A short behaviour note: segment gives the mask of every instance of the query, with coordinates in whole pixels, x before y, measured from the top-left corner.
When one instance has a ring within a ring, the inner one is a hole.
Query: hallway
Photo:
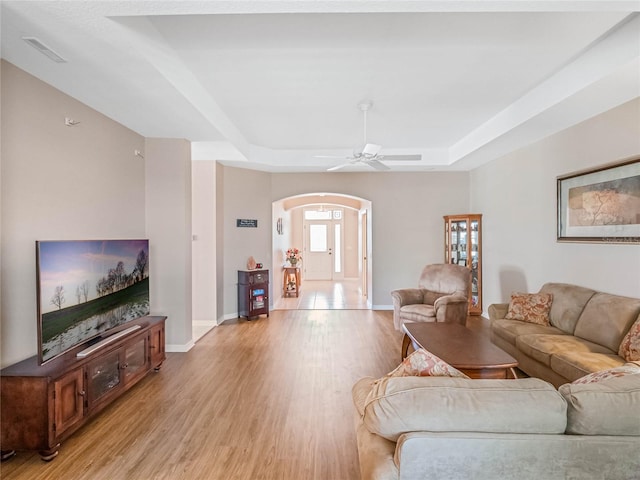
[[[276,301],[274,306],[274,310],[334,310],[367,309],[366,298],[362,296],[361,284],[359,279],[344,279],[346,280],[334,281],[308,280],[301,283],[299,297],[290,297],[282,298]]]

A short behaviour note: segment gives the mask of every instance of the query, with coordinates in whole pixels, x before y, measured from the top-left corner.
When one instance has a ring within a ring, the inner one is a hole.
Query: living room
[[[371,295],[373,310],[391,310],[391,289],[415,284],[424,264],[443,262],[443,215],[462,213],[483,213],[484,306],[508,300],[511,291],[535,292],[547,281],[571,283],[619,295],[637,297],[640,290],[640,252],[637,244],[557,242],[557,177],[640,156],[640,101],[637,68],[631,85],[615,83],[615,75],[606,76],[568,99],[556,99],[555,105],[582,106],[587,114],[578,121],[554,115],[554,108],[530,117],[538,122],[537,134],[513,149],[510,144],[519,132],[497,137],[486,154],[492,157],[459,168],[413,172],[275,172],[246,168],[243,164],[195,158],[190,141],[176,133],[162,137],[144,135],[101,113],[103,104],[94,108],[38,79],[38,72],[28,73],[3,54],[1,69],[2,107],[2,275],[1,362],[4,367],[37,353],[36,291],[34,241],[39,240],[103,238],[149,238],[155,279],[151,286],[152,314],[167,315],[167,351],[184,353],[194,348],[192,332],[194,318],[216,326],[236,316],[236,271],[245,267],[249,254],[273,269],[277,268],[271,247],[274,226],[272,202],[294,195],[325,192],[357,196],[372,201],[373,288]],[[250,232],[234,227],[236,218],[256,218],[259,227]],[[639,54],[636,43],[635,54],[617,60],[619,68],[636,68]],[[637,16],[619,28],[637,32]],[[210,204],[193,201],[204,196]],[[66,118],[80,123],[67,126]]]

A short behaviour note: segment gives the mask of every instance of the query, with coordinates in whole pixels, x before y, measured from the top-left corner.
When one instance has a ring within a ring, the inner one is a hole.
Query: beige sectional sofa
[[[488,310],[491,321],[491,341],[518,360],[520,369],[530,376],[543,379],[558,387],[593,372],[605,370],[624,364],[625,360],[618,353],[621,341],[631,327],[640,317],[640,299],[613,295],[574,285],[559,283],[546,283],[538,293],[551,293],[550,326],[505,319],[509,304],[492,304]]]
[[[640,373],[583,385],[567,384],[558,390],[543,380],[532,378],[512,380],[477,380],[447,377],[390,377],[361,379],[353,387],[359,460],[362,480],[472,479],[476,480],[515,479],[521,480],[590,479],[627,480],[640,478],[640,416],[637,409],[640,404]]]

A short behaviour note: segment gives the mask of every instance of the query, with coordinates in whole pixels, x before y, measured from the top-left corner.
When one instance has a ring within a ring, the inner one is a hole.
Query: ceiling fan
[[[373,103],[361,103],[358,106],[363,113],[364,127],[364,146],[361,151],[357,151],[351,156],[336,156],[316,155],[315,158],[336,158],[349,160],[347,162],[327,169],[327,171],[335,171],[351,165],[360,164],[366,165],[380,171],[389,170],[391,169],[380,160],[391,161],[417,161],[421,160],[421,154],[405,155],[390,155],[380,154],[382,146],[375,144],[367,143],[367,112],[371,107]]]

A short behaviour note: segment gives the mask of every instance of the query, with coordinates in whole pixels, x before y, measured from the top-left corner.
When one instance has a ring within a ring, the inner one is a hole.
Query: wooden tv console
[[[147,316],[130,322],[111,332],[110,336],[92,345],[82,345],[42,365],[35,356],[5,368],[0,371],[1,432],[0,445],[2,461],[14,455],[16,450],[38,450],[43,460],[50,461],[58,455],[59,444],[153,370],[158,371],[165,358],[165,316]]]

